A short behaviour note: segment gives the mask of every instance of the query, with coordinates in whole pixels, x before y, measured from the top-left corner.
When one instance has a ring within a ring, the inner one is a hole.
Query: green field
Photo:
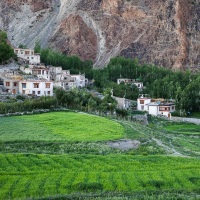
[[[124,121],[115,121],[104,118],[91,115],[72,112],[56,112],[46,114],[11,117],[6,117],[0,118],[0,199],[80,199],[117,199],[160,199],[164,200],[169,199],[198,199],[200,192],[200,154],[198,129],[197,126],[189,124],[173,123],[158,120],[148,126],[141,125],[143,124]],[[140,142],[140,146],[136,149],[132,149],[125,151],[110,147],[106,142],[124,139],[136,140]],[[188,132],[186,135],[181,132]]]
[[[191,124],[183,123],[172,123],[174,124],[167,123],[167,126],[164,128],[168,131],[171,131],[175,133],[182,134],[200,135],[200,125]]]
[[[0,195],[2,199],[23,198],[52,196],[58,194],[69,194],[79,192],[85,193],[90,192],[112,191],[113,192],[127,192],[171,190],[199,191],[200,185],[200,160],[189,159],[159,156],[142,157],[142,156],[109,155],[105,156],[87,155],[59,155],[54,156],[48,155],[35,155],[27,154],[23,155],[19,154],[7,154],[1,155],[0,174],[1,190]]]
[[[37,115],[23,116],[11,117],[7,117],[1,118],[0,137],[0,141],[46,141],[50,142],[59,141],[61,142],[66,141],[102,141],[122,138],[124,134],[124,128],[120,124],[110,120],[101,117],[84,114],[79,114],[71,112],[59,112],[55,113],[50,113]]]

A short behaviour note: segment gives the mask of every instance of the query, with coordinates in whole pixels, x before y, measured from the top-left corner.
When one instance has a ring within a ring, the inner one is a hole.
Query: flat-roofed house
[[[134,79],[122,78],[121,79],[117,79],[117,84],[124,83],[125,85],[130,84],[130,85],[134,85],[140,90],[144,89],[143,88],[143,82],[139,82]]]
[[[35,54],[33,49],[26,49],[16,48],[15,50],[14,48],[15,55],[16,53],[18,57],[28,61],[30,65],[31,64],[40,64],[40,54],[36,53]]]
[[[175,111],[175,103],[167,102],[163,102],[157,101],[159,102],[153,102],[148,104],[148,113],[152,115],[156,116],[160,115],[165,116],[169,118],[171,118],[171,113]]]
[[[44,79],[49,81],[50,79],[50,69],[46,67],[43,65],[23,65],[25,66],[20,66],[20,69],[23,73],[32,75],[36,76],[41,79]]]
[[[52,81],[40,80],[23,80],[19,82],[19,90],[20,94],[28,95],[45,96],[52,96],[53,94],[53,83]]]
[[[148,105],[146,104],[149,104],[151,102],[151,98],[150,97],[146,97],[143,95],[141,95],[137,100],[137,110],[142,111],[148,111]]]

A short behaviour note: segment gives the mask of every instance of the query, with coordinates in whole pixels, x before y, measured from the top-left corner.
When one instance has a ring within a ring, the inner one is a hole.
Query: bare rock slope
[[[166,67],[176,69],[185,69],[189,68],[196,69],[200,69],[200,0],[117,0],[20,0],[1,0],[0,5],[0,29],[7,30],[10,39],[13,45],[17,46],[20,44],[24,44],[30,47],[34,46],[35,41],[40,40],[43,47],[50,46],[68,54],[77,55],[84,59],[90,59],[94,61],[94,65],[102,67],[108,63],[111,57],[119,55],[132,58],[138,57],[143,62],[153,63]]]

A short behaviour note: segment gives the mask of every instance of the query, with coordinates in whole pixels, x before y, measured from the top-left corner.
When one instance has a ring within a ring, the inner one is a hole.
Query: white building
[[[37,66],[33,65],[28,65],[28,67],[26,66],[20,66],[20,69],[23,73],[37,76],[38,78],[43,79],[50,81],[50,70],[44,66],[42,65]]]
[[[148,97],[144,97],[143,95],[137,99],[137,110],[142,111],[148,111],[148,104],[151,103],[151,98]]]
[[[53,83],[52,81],[38,80],[24,80],[19,82],[19,93],[22,94],[28,95],[45,96],[52,96],[53,94]]]
[[[173,103],[163,102],[162,104],[159,100],[158,102],[149,103],[148,106],[148,113],[152,115],[156,116],[160,115],[165,116],[169,118],[171,118],[171,113],[175,111],[175,104]]]
[[[89,80],[85,78],[85,74],[80,74],[76,75],[74,74],[70,76],[73,78],[74,78],[76,85],[77,88],[81,88],[85,87],[88,81]]]
[[[75,81],[72,80],[68,82],[66,81],[54,81],[53,84],[54,87],[61,87],[65,90],[66,89],[71,89],[76,88],[76,84]]]
[[[65,81],[70,75],[70,71],[68,70],[62,70],[62,67],[56,67],[50,66],[49,68],[50,72],[50,76],[51,80],[59,82],[60,81]]]
[[[144,89],[143,88],[143,82],[139,82],[134,79],[130,79],[124,78],[122,79],[117,79],[117,84],[124,83],[124,84],[128,84],[132,85],[133,84],[140,90]]]
[[[34,50],[30,49],[25,49],[18,48],[14,49],[14,51],[17,55],[18,57],[24,59],[24,60],[28,60],[29,64],[40,64],[40,54],[38,54],[34,53]]]
[[[4,79],[4,83],[3,81],[4,89],[5,87],[7,93],[16,94],[20,93],[19,92],[19,80],[18,78],[13,76],[13,77],[9,79],[5,78]]]

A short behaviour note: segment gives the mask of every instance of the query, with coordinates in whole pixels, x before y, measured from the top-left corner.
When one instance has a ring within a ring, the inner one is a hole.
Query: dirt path
[[[162,147],[168,154],[169,155],[184,157],[188,157],[190,156],[186,156],[180,153],[174,148],[164,144],[163,143],[162,141],[156,138],[155,139],[155,134],[154,137],[151,137],[151,140],[155,141],[157,145]],[[152,132],[154,132],[154,130],[151,129],[147,127],[143,127],[147,130],[145,131],[143,131],[137,128],[137,125],[133,124],[133,125],[129,123],[125,122],[122,122],[127,125],[136,131],[142,134],[147,136],[151,136]],[[167,136],[163,135],[163,137],[167,137],[168,138]],[[159,131],[155,131],[157,134],[158,132]]]

